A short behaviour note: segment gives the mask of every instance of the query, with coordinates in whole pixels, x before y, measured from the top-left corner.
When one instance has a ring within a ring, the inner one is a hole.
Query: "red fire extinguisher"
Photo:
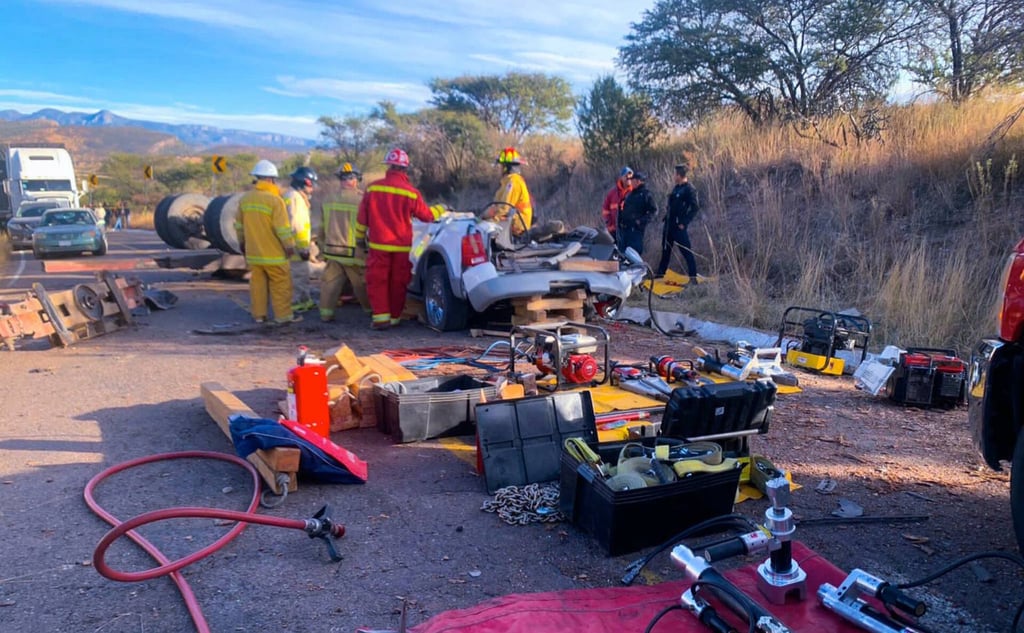
[[[296,366],[289,370],[287,376],[288,389],[287,396],[288,417],[324,437],[330,437],[330,422],[329,397],[326,367],[324,361],[311,355],[305,346],[300,346]]]

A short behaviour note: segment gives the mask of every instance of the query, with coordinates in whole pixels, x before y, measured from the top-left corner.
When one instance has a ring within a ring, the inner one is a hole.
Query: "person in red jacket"
[[[411,279],[412,270],[409,255],[411,249],[413,217],[425,222],[436,220],[435,214],[426,204],[421,193],[410,183],[407,173],[409,158],[404,150],[395,148],[388,152],[384,162],[388,167],[385,177],[369,184],[360,203],[355,228],[357,243],[364,244],[368,251],[365,280],[372,313],[372,329],[384,329],[398,325],[405,305],[407,287]]]
[[[602,216],[607,231],[614,237],[616,236],[617,222],[618,214],[622,207],[624,201],[632,187],[633,170],[627,166],[622,168],[619,176],[614,185],[607,193],[602,206]]]

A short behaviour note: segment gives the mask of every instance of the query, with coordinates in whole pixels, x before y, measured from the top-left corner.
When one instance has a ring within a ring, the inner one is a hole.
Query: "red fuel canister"
[[[326,367],[323,361],[309,355],[305,347],[301,347],[298,359],[298,364],[288,371],[287,378],[288,389],[287,394],[288,417],[324,437],[329,438],[330,432],[330,423],[329,396]]]

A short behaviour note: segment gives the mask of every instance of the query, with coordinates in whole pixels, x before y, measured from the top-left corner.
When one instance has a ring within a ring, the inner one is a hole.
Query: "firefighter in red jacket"
[[[398,325],[405,305],[407,287],[411,279],[412,271],[409,256],[411,250],[413,217],[425,222],[433,222],[437,217],[426,204],[421,193],[410,183],[407,173],[409,158],[404,150],[395,147],[387,155],[384,162],[388,167],[385,177],[370,184],[360,203],[356,222],[355,235],[359,243],[365,243],[368,253],[366,264],[366,288],[372,310],[372,329],[384,329]]]

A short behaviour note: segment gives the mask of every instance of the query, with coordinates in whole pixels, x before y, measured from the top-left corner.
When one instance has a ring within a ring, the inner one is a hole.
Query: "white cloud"
[[[266,91],[276,94],[305,98],[326,98],[336,100],[347,106],[365,111],[383,99],[394,102],[399,108],[412,109],[423,107],[431,95],[430,90],[423,84],[364,80],[347,80],[321,77],[299,78],[288,76],[277,77],[280,87],[264,87]]]

